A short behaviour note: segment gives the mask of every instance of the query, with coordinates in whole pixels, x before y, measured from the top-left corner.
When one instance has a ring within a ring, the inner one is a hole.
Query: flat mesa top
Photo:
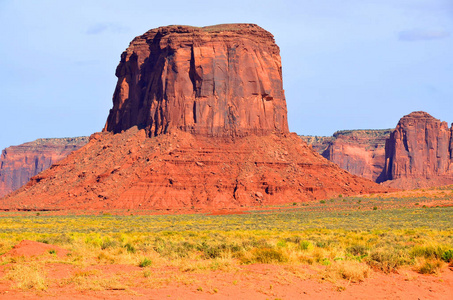
[[[250,30],[265,30],[259,26],[255,24],[249,23],[228,23],[226,24],[220,24],[201,27],[186,25],[171,25],[158,27],[157,29],[169,29],[178,30],[178,29],[182,30],[186,29],[187,30],[192,30],[208,32],[222,32],[227,31]]]
[[[402,119],[430,119],[437,120],[437,119],[433,117],[429,114],[423,111],[415,111],[409,114],[404,116]]]
[[[174,25],[164,26],[149,30],[145,35],[154,35],[159,32],[162,35],[167,35],[173,33],[194,33],[207,34],[228,33],[251,34],[256,34],[262,36],[267,36],[273,38],[272,34],[261,27],[255,24],[243,23],[233,23],[229,24],[222,24],[214,25],[210,26],[200,27],[185,25]]]

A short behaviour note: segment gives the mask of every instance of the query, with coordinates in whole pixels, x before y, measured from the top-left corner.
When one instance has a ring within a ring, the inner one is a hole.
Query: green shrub
[[[136,248],[132,245],[130,243],[126,243],[128,244],[125,244],[124,248],[126,248],[127,252],[131,253],[135,253],[136,252]]]
[[[118,247],[116,246],[118,246],[118,242],[114,240],[109,240],[111,239],[107,238],[103,240],[100,246],[102,250],[104,250],[108,248]]]
[[[355,256],[364,256],[368,254],[369,248],[364,245],[360,244],[355,244],[346,248],[346,252],[351,254]]]
[[[314,247],[313,246],[309,241],[301,241],[299,245],[299,248],[302,250],[307,250]]]
[[[153,262],[149,259],[148,258],[144,258],[144,259],[140,261],[139,266],[140,267],[142,268],[150,266],[152,263]]]
[[[440,270],[442,266],[442,262],[438,260],[433,261],[429,261],[427,260],[419,267],[417,271],[422,274],[437,274]]]
[[[439,246],[435,246],[429,245],[427,246],[416,246],[412,249],[410,253],[412,258],[419,257],[423,257],[429,259],[441,259],[445,251],[443,247]]]
[[[288,245],[287,244],[285,240],[279,240],[281,241],[277,242],[277,247],[284,248]]]
[[[400,258],[400,254],[392,250],[384,250],[380,249],[374,251],[370,253],[370,255],[367,260],[367,264],[382,271],[385,273],[395,272],[403,263],[402,259]]]
[[[254,249],[252,250],[253,260],[259,263],[268,263],[281,262],[285,262],[288,260],[286,256],[283,252],[283,251],[279,249],[267,248],[262,248],[258,249]]]
[[[217,245],[210,245],[205,241],[202,242],[202,243],[197,246],[197,250],[203,252],[205,258],[209,259],[221,257],[222,252],[227,248],[225,244]]]
[[[441,259],[446,262],[452,262],[453,260],[453,249],[450,249],[446,251],[442,254]]]

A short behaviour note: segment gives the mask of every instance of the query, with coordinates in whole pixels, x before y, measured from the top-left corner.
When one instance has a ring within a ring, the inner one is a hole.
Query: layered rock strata
[[[400,188],[416,188],[449,184],[453,184],[453,151],[452,153],[453,140],[452,136],[453,126],[449,128],[447,123],[441,121],[422,111],[417,111],[405,116],[401,118],[396,128],[392,133],[386,143],[386,157],[384,172],[384,180],[388,180],[385,184],[389,186]]]
[[[365,179],[350,174],[316,153],[295,134],[258,136],[254,135],[231,139],[202,137],[177,130],[171,134],[148,138],[146,132],[134,127],[121,134],[99,133],[92,135],[87,145],[33,178],[29,183],[0,202],[0,208],[37,210],[46,209],[172,209],[212,209],[262,206],[307,201],[343,195],[384,192],[388,189]]]
[[[225,24],[205,27],[177,26],[167,26],[151,30],[133,40],[127,49],[121,56],[121,61],[116,71],[118,81],[113,97],[113,107],[110,111],[104,130],[117,133],[135,126],[146,131],[148,136],[154,136],[177,129],[205,136],[241,136],[252,134],[262,135],[274,132],[288,132],[286,103],[282,83],[282,70],[279,49],[270,33],[255,24]]]
[[[437,119],[425,112],[417,111],[403,117],[398,123],[396,128],[392,130],[358,130],[338,131],[331,137],[323,137],[301,136],[308,143],[319,153],[342,168],[353,174],[370,179],[389,187],[401,189],[412,189],[453,184],[453,126],[449,128],[448,124]]]
[[[19,188],[28,182],[30,178],[45,170],[55,163],[66,157],[70,153],[85,145],[88,141],[88,137],[79,137],[75,138],[38,139],[32,142],[25,143],[17,146],[12,146],[3,150],[0,159],[0,198],[13,191]]]
[[[348,130],[338,131],[331,137],[319,137],[301,136],[301,138],[311,145],[315,151],[319,153],[324,157],[335,163],[345,170],[353,174],[378,182],[382,181],[381,176],[385,163],[385,145],[386,139],[390,136],[391,130],[387,129],[384,130]]]

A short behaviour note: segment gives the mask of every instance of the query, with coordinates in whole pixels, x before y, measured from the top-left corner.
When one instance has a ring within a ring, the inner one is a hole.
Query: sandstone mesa
[[[288,132],[287,111],[282,82],[282,70],[279,49],[270,33],[254,24],[226,24],[206,27],[170,26],[153,29],[134,39],[121,57],[121,61],[116,70],[118,81],[113,98],[113,107],[110,111],[104,130],[117,133],[135,126],[146,131],[148,136],[153,136],[176,129],[207,136],[242,136],[252,134],[264,135],[273,132]]]
[[[386,162],[384,172],[384,178],[388,180],[387,185],[398,188],[410,187],[415,188],[453,184],[453,126],[449,128],[447,122],[442,122],[425,112],[417,111],[405,116],[400,119],[396,128],[391,134],[386,143]]]
[[[26,184],[31,178],[44,170],[48,169],[52,164],[56,163],[74,151],[85,145],[88,141],[88,137],[79,137],[75,138],[41,139],[15,146],[9,147],[3,150],[0,159],[0,198],[17,189]]]
[[[316,153],[295,135],[289,133],[288,128],[279,49],[270,33],[254,24],[227,24],[200,28],[187,26],[169,26],[151,30],[133,40],[122,56],[116,72],[118,82],[113,97],[113,105],[102,133],[93,134],[88,144],[35,177],[24,187],[2,199],[1,206],[5,209],[70,209],[93,208],[106,209],[119,208],[123,209],[142,208],[152,209],[215,208],[268,205],[306,201],[334,196],[387,191],[388,189],[370,181],[348,173]]]
[[[332,137],[319,137],[303,136],[302,138],[310,144],[318,152],[347,171],[383,184],[390,187],[402,189],[410,189],[453,184],[452,145],[453,141],[452,128],[448,128],[448,124],[437,119],[425,112],[417,111],[403,117],[398,123],[396,128],[392,130],[361,130],[339,131]]]

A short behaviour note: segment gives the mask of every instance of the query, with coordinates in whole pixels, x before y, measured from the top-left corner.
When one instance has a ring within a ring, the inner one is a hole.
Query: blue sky
[[[453,122],[453,0],[363,0],[235,1],[137,1],[114,1],[0,0],[0,99],[1,103],[0,132],[0,149],[43,137],[67,137],[87,135],[102,129],[112,104],[112,96],[116,82],[114,73],[122,52],[133,38],[152,28],[173,24],[204,26],[225,23],[256,23],[273,34],[281,50],[283,69],[283,81],[287,100],[290,130],[304,135],[329,135],[340,129],[390,128],[395,126],[401,116],[416,110],[424,110],[444,121]]]

